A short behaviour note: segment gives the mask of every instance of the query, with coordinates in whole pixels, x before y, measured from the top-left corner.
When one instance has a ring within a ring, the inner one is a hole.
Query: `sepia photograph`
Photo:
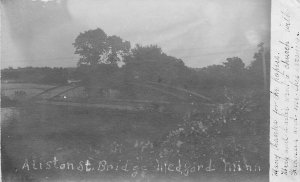
[[[269,182],[270,86],[270,64],[271,0],[71,0],[1,0],[1,165],[2,181],[9,182],[186,182]]]

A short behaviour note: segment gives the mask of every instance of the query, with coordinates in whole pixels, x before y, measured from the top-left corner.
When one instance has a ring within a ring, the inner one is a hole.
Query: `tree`
[[[105,32],[102,29],[98,28],[94,30],[89,30],[79,34],[75,40],[73,44],[75,48],[75,54],[79,54],[80,58],[78,64],[79,66],[84,65],[95,66],[99,64],[110,64],[117,65],[118,62],[121,61],[121,57],[129,53],[130,49],[130,43],[127,41],[123,41],[120,37],[114,36],[107,36]]]
[[[263,76],[264,71],[263,60],[263,56],[265,56],[266,67],[265,70],[267,75],[271,74],[270,73],[270,52],[269,48],[264,50],[264,45],[265,44],[261,43],[257,46],[258,48],[258,52],[255,53],[253,57],[254,59],[248,67],[247,69],[248,69],[250,76],[252,79],[252,84],[263,86],[264,74]],[[267,80],[269,84],[269,76],[267,76]]]
[[[243,70],[245,67],[245,65],[241,59],[237,57],[233,57],[231,58],[227,58],[226,61],[228,61],[223,63],[223,64],[225,67],[226,68],[230,70],[231,71],[236,73],[237,72],[243,71]]]
[[[124,67],[124,71],[126,71],[126,76],[130,79],[141,80],[146,81],[150,81],[168,84],[177,85],[181,83],[187,83],[186,79],[187,80],[192,80],[187,77],[191,71],[185,66],[182,60],[168,55],[162,52],[162,49],[156,45],[142,46],[138,44],[132,50],[130,56],[126,57],[125,61],[126,65]]]
[[[127,41],[123,42],[123,41],[120,37],[116,36],[109,36],[107,39],[107,44],[109,48],[110,51],[108,55],[108,62],[111,63],[115,64],[120,61],[121,61],[120,57],[123,57],[128,55],[130,50],[130,42]]]
[[[156,45],[144,46],[142,46],[140,45],[138,43],[134,49],[132,49],[132,55],[135,60],[140,61],[151,61],[156,60],[156,61],[161,59],[163,55],[162,50],[161,48]]]
[[[79,34],[75,40],[73,44],[75,48],[75,54],[79,54],[80,58],[78,62],[78,71],[83,80],[83,85],[91,97],[98,92],[98,88],[111,88],[119,83],[115,75],[120,75],[117,73],[121,70],[118,67],[118,63],[122,61],[123,57],[127,56],[130,51],[130,43],[127,41],[123,41],[120,37],[116,36],[108,36],[102,29],[98,28],[93,30],[89,30]]]

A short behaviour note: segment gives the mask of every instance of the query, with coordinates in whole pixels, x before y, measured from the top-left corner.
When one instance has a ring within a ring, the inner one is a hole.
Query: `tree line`
[[[242,59],[238,57],[232,57],[228,58],[221,64],[208,66],[201,68],[190,68],[185,65],[183,60],[170,56],[163,52],[161,48],[156,45],[147,45],[145,46],[137,44],[132,48],[130,42],[114,35],[108,36],[102,29],[98,28],[93,30],[88,30],[79,34],[76,38],[73,44],[75,51],[80,57],[77,63],[77,68],[51,68],[47,67],[39,68],[30,67],[14,69],[12,68],[5,69],[1,71],[1,79],[6,80],[11,79],[26,82],[49,84],[66,84],[68,79],[73,79],[82,80],[82,84],[89,93],[100,87],[105,88],[128,89],[128,82],[143,82],[147,81],[156,82],[200,92],[214,97],[220,100],[224,100],[225,96],[224,92],[228,89],[239,92],[254,90],[263,90],[264,86],[263,63],[263,57],[265,55],[267,76],[269,75],[270,59],[269,50],[263,51],[263,44],[259,44],[257,52],[254,55],[250,65],[246,66]]]
[[[93,90],[96,86],[103,87],[121,87],[128,82],[144,82],[146,81],[157,82],[191,90],[203,92],[224,101],[224,91],[229,88],[232,90],[243,92],[243,90],[263,90],[264,86],[264,78],[263,55],[266,62],[266,71],[269,76],[270,57],[268,48],[265,52],[263,43],[259,44],[257,52],[254,55],[250,65],[246,66],[242,59],[235,57],[227,58],[222,64],[216,65],[212,65],[205,67],[196,69],[187,67],[182,60],[175,57],[170,56],[163,52],[161,48],[156,45],[149,45],[143,46],[138,44],[131,48],[130,42],[114,35],[109,37],[102,29],[98,28],[80,33],[73,44],[75,48],[75,54],[79,54],[80,58],[78,62],[77,73],[84,77],[86,90]]]

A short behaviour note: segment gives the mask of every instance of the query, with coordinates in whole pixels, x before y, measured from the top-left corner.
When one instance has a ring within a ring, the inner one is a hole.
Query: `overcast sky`
[[[1,64],[2,68],[10,66],[17,67],[31,66],[70,67],[76,66],[77,60],[72,44],[79,33],[89,29],[101,28],[109,35],[116,35],[131,42],[132,46],[137,43],[144,45],[151,44],[156,44],[162,48],[165,53],[183,60],[188,67],[201,67],[224,62],[226,58],[237,56],[242,58],[245,63],[249,63],[257,49],[256,45],[262,41],[269,45],[270,17],[270,0],[54,0],[50,2],[44,2],[28,0],[1,0],[2,8],[2,17]]]

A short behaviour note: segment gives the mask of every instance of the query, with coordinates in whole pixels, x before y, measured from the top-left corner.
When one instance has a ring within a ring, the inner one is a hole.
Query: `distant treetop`
[[[108,36],[102,29],[98,28],[93,30],[89,30],[79,34],[75,40],[73,44],[75,48],[75,54],[80,54],[80,59],[77,65],[89,65],[94,66],[98,64],[116,64],[121,61],[121,57],[127,54],[130,50],[130,42],[126,41],[123,41],[120,37],[116,36]]]

